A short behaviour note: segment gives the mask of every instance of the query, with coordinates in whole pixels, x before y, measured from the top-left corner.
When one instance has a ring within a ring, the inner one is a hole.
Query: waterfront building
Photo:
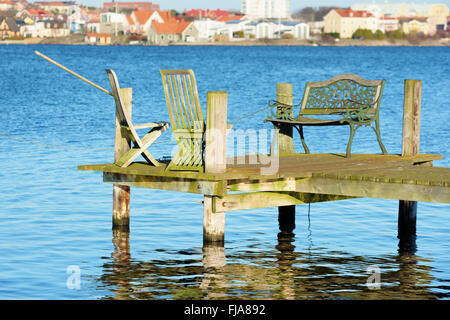
[[[359,29],[368,29],[375,33],[377,29],[378,22],[374,15],[366,11],[356,11],[350,8],[346,9],[334,9],[329,12],[324,18],[324,33],[338,33],[341,38],[351,38],[354,32]]]
[[[243,20],[243,19],[247,20],[245,15],[229,15],[227,16],[222,16],[216,19],[216,21],[223,22],[227,23],[225,22],[236,20]]]
[[[0,1],[0,11],[6,11],[15,9],[15,3],[11,1],[3,0],[4,1]]]
[[[385,2],[383,3],[357,3],[352,5],[351,8],[353,10],[362,10],[370,12],[374,15],[378,17],[427,17],[446,8],[448,13],[448,9],[446,5],[438,4],[416,3],[393,3]]]
[[[60,37],[67,36],[71,33],[68,24],[67,26],[67,21],[54,19],[52,20],[39,20],[35,22],[35,27],[33,31],[32,37]]]
[[[117,8],[119,10],[123,9],[134,10],[154,11],[158,11],[161,9],[160,8],[159,4],[154,4],[151,2],[104,2],[103,5],[103,9],[106,11],[113,11]]]
[[[90,19],[86,21],[85,30],[84,30],[85,32],[94,33],[100,33],[100,21],[99,17],[93,17],[95,18],[90,18]]]
[[[172,20],[170,21],[161,23],[153,21],[147,33],[147,38],[149,42],[156,44],[161,44],[177,42],[194,42],[198,40],[199,32],[195,26],[192,22],[182,21],[176,21]]]
[[[310,37],[308,25],[299,21],[283,21],[279,22],[269,21],[260,21],[256,23],[255,36],[256,39],[277,39],[284,38],[288,35],[294,39],[307,39]]]
[[[129,17],[127,17],[126,23],[131,22],[129,26],[132,26],[131,30],[135,33],[142,34],[146,33],[150,27],[153,21],[159,22],[163,24],[164,20],[161,16],[158,11],[138,10],[134,10]]]
[[[377,29],[383,31],[384,33],[389,32],[391,32],[399,29],[400,27],[399,19],[398,18],[390,17],[379,17],[378,20],[378,24]]]
[[[211,41],[217,33],[218,34],[219,34],[219,30],[223,29],[225,26],[225,22],[208,19],[205,19],[201,20],[197,20],[193,21],[194,26],[196,27],[199,32],[199,33],[198,37],[200,41]]]
[[[4,39],[7,38],[20,36],[20,29],[17,25],[14,19],[9,17],[5,17],[7,18],[0,18],[0,39]]]
[[[36,2],[34,3],[40,7],[38,8],[52,12],[52,13],[69,15],[76,11],[76,8],[79,6],[74,2],[76,1],[45,1],[43,2]]]
[[[402,30],[405,34],[419,34],[428,35],[430,34],[429,25],[427,19],[428,18],[420,17],[413,17],[409,18],[406,18],[400,19]]]
[[[419,29],[421,33],[426,31],[426,34],[433,35],[439,30],[445,30],[449,11],[448,7],[444,4],[411,3],[356,3],[350,7],[354,10],[364,10],[369,12],[379,18],[396,18],[404,20],[410,19],[414,17],[419,19],[412,23],[413,25],[410,29],[409,25],[410,21],[406,21],[405,30],[414,30]],[[423,19],[427,19],[428,26],[426,28],[424,25]]]
[[[87,33],[85,37],[85,42],[89,44],[104,45],[112,44],[111,43],[111,38],[110,34],[106,33]]]
[[[120,13],[110,12],[104,12],[100,14],[100,33],[107,33],[111,34],[115,33],[124,32],[127,21],[126,15]]]
[[[279,19],[289,19],[291,14],[290,13],[291,10],[290,5],[290,0],[242,0],[241,5],[241,12],[246,15],[254,19],[276,18]]]
[[[429,31],[430,35],[434,35],[438,30],[442,31],[446,29],[447,22],[449,15],[450,14],[449,9],[446,5],[440,4],[438,5],[432,5],[429,12],[428,19],[428,23]]]

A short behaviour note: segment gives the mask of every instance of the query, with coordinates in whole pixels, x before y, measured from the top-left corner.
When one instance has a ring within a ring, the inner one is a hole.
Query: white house
[[[262,21],[256,24],[256,30],[255,35],[256,39],[271,39],[275,37],[275,35],[274,24],[269,22]]]
[[[290,34],[296,39],[308,39],[310,36],[309,25],[302,23],[298,21],[281,21],[278,25],[277,32],[278,30],[282,37],[285,34]]]
[[[25,24],[21,26],[20,27],[20,34],[24,37],[32,37],[36,32],[35,30],[36,26],[34,23],[32,24]]]
[[[104,12],[100,14],[100,33],[112,33],[124,31],[124,26],[126,25],[127,21],[126,15],[120,13],[108,12]]]
[[[268,21],[260,21],[256,23],[255,34],[256,39],[265,39],[282,38],[286,34],[291,34],[293,38],[298,39],[308,39],[310,36],[309,27],[307,24],[296,21],[282,21],[278,22]]]
[[[230,39],[234,38],[233,35],[234,34],[238,32],[243,32],[245,36],[245,32],[246,26],[247,28],[250,23],[250,21],[244,20],[230,20],[225,23],[225,25],[220,31],[221,34],[227,33],[228,34]]]
[[[68,26],[66,21],[56,20],[37,20],[35,24],[34,30],[32,30],[32,37],[58,37],[67,36],[70,34],[70,30]]]
[[[224,29],[226,24],[226,23],[222,21],[218,21],[209,19],[204,19],[206,20],[195,20],[193,23],[199,32],[199,40],[202,41],[207,41],[211,40],[214,36],[214,35],[219,34],[219,30]]]

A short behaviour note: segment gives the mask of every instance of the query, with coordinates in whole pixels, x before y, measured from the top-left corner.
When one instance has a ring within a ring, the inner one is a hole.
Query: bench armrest
[[[362,122],[368,119],[368,112],[371,107],[376,103],[376,101],[372,103],[368,104],[364,104],[350,99],[348,99],[344,101],[345,113],[343,116],[343,120],[349,120],[353,121]],[[350,110],[349,105],[358,105],[358,109],[357,110],[351,109]]]
[[[292,112],[293,107],[296,107],[300,105],[300,104],[295,105],[291,105],[287,104],[274,100],[269,100],[268,105],[271,108],[269,117],[273,119],[282,120],[287,120],[291,121],[294,119],[293,116],[293,110]]]

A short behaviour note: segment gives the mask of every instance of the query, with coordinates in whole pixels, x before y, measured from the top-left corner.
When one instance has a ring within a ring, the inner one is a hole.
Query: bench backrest
[[[301,106],[300,115],[316,115],[321,114],[325,115],[345,113],[348,110],[358,110],[363,105],[369,105],[368,114],[374,114],[378,112],[380,102],[385,80],[366,80],[354,74],[342,74],[325,81],[315,82],[307,82]]]

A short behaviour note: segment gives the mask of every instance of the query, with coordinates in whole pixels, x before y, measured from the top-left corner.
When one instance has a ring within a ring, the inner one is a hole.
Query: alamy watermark
[[[380,289],[381,287],[381,271],[379,267],[371,265],[367,267],[366,272],[371,275],[367,278],[366,285],[368,289],[373,290]]]
[[[81,270],[79,266],[75,265],[71,265],[66,268],[66,273],[69,274],[69,275],[66,281],[66,287],[71,290],[79,290],[81,287]]]
[[[227,165],[242,165],[246,164],[259,166],[261,175],[269,175],[276,174],[279,169],[279,156],[274,147],[277,145],[278,129],[261,129],[257,130],[253,129],[236,129],[232,128],[227,134],[224,142],[223,137],[223,131],[212,129],[208,129],[204,135],[217,150],[223,150],[223,143],[226,141],[226,159]],[[183,152],[185,158],[189,158],[189,153],[192,159],[196,159],[201,151],[198,142],[190,142],[183,140]],[[177,154],[179,148],[176,144],[171,152],[172,159]]]

